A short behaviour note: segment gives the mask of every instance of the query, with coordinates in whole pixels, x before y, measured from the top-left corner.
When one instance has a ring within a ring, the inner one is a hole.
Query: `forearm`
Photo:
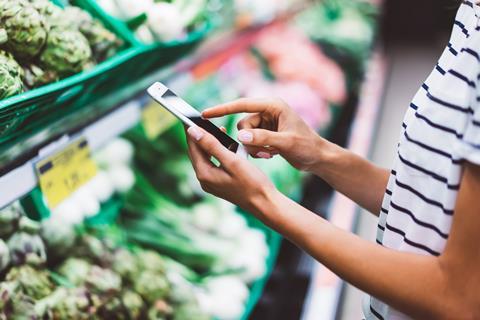
[[[334,144],[323,140],[317,148],[318,160],[312,167],[310,171],[324,180],[335,189],[348,197],[361,206],[374,214],[379,215],[381,204],[388,181],[389,174],[387,170],[379,167],[355,154]]]
[[[279,193],[274,193],[260,207],[259,213],[260,217],[265,223],[284,235],[342,278],[364,291],[378,298],[401,311],[419,319],[437,319],[441,316],[456,314],[460,315],[459,292],[455,291],[438,258],[426,256],[397,252],[369,242],[337,228]]]

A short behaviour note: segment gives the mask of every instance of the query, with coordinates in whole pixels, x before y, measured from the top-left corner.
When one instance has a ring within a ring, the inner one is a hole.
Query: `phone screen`
[[[168,89],[162,95],[162,101],[157,101],[169,110],[174,109],[183,115],[196,125],[202,128],[211,134],[223,145],[232,152],[236,153],[238,149],[239,145],[236,141],[226,134],[223,131],[210,121],[202,118],[201,113],[175,94],[174,92]]]

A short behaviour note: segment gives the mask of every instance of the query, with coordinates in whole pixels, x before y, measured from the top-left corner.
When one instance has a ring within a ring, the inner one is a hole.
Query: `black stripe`
[[[381,320],[384,320],[383,316],[375,310],[371,304],[370,305],[370,310],[374,316]]]
[[[435,68],[440,74],[445,75],[446,71],[437,64]]]
[[[396,175],[397,172],[396,171],[392,169],[391,172],[391,174]]]
[[[471,55],[477,59],[477,61],[479,61],[480,63],[480,58],[479,54],[475,51],[469,48],[462,48],[461,52],[465,52]]]
[[[398,153],[399,159],[406,165],[412,168],[425,174],[430,176],[436,180],[440,181],[446,184],[448,189],[457,190],[459,189],[459,184],[455,185],[453,185],[449,184],[447,179],[435,173],[425,169],[417,165],[410,162],[402,157],[398,151]]]
[[[418,106],[413,103],[409,103],[411,104],[409,105],[412,109],[417,110],[418,110]]]
[[[473,119],[472,122],[473,125],[476,126],[480,126],[480,121],[477,121]]]
[[[378,224],[378,229],[379,229],[383,231],[385,231],[385,227],[381,226],[383,225]]]
[[[450,215],[450,216],[454,214],[454,210],[445,209],[445,208],[442,203],[439,202],[431,199],[425,196],[420,192],[410,186],[400,182],[396,179],[395,180],[396,184],[401,188],[409,191],[417,196],[425,202],[426,202],[432,205],[440,208],[445,214]]]
[[[383,246],[383,244],[380,240],[376,239],[376,243],[378,243],[378,244]],[[384,231],[384,228],[380,226],[377,227]]]
[[[473,8],[473,4],[471,2],[467,1],[463,1],[463,4],[470,6],[472,8]]]
[[[428,119],[428,118],[417,112],[416,111],[415,115],[417,118],[422,120],[432,127],[449,133],[454,134],[457,138],[462,139],[463,139],[463,134],[457,133],[456,130],[437,124]]]
[[[470,87],[475,88],[476,88],[476,85],[474,81],[470,81],[467,77],[454,70],[451,69],[447,72],[449,73],[455,77],[467,83]]]
[[[390,203],[391,207],[392,207],[398,211],[404,213],[412,218],[413,221],[417,224],[428,229],[430,229],[434,231],[441,237],[447,240],[448,236],[449,235],[443,232],[434,225],[431,224],[420,220],[409,210],[400,206],[396,204],[391,201]]]
[[[387,193],[385,194],[392,195],[392,191],[391,191],[387,189],[386,190],[385,192]]]
[[[456,25],[461,28],[463,34],[464,33],[468,38],[469,36],[469,34],[467,29],[466,29],[464,24],[457,20],[455,20],[454,25]]]
[[[402,127],[405,129],[407,129],[407,124],[406,126],[405,122],[402,122]]]
[[[386,228],[389,230],[402,236],[404,242],[411,246],[425,251],[431,254],[431,255],[438,256],[440,255],[440,253],[422,244],[417,243],[407,238],[405,232],[392,226],[387,223],[386,224]]]
[[[388,210],[382,207],[381,208],[381,212],[386,213],[384,214],[388,214]]]
[[[459,106],[442,100],[432,95],[428,90],[428,86],[425,86],[425,88],[422,84],[422,89],[423,87],[426,91],[427,97],[432,101],[449,108],[466,113],[469,113],[474,114],[473,109],[469,108],[471,107],[465,108],[463,108]]]
[[[427,86],[424,82],[422,85],[422,88],[426,90],[427,92],[429,89],[428,84]]]
[[[456,56],[458,55],[458,53],[453,47],[451,43],[449,42],[447,46],[447,47],[452,54]]]
[[[450,159],[451,160],[453,164],[458,165],[462,163],[462,159],[454,159],[452,155],[442,150],[437,149],[430,146],[419,141],[415,140],[410,137],[406,131],[405,130],[404,135],[408,141],[425,149],[432,152]]]

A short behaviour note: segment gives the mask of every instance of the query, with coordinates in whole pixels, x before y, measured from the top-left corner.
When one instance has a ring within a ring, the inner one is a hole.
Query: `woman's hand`
[[[190,127],[187,131],[187,139],[190,158],[197,177],[204,191],[229,201],[239,206],[260,218],[261,210],[262,206],[276,190],[274,186],[264,174],[256,167],[247,160],[235,154],[227,149],[214,137],[200,127]],[[211,162],[212,156],[220,162],[219,168]]]
[[[311,170],[314,164],[318,162],[323,150],[329,145],[329,142],[323,139],[313,130],[285,103],[279,99],[241,99],[233,102],[221,105],[205,110],[201,115],[206,118],[212,118],[224,116],[230,114],[241,113],[246,112],[251,114],[242,119],[238,124],[239,131],[238,138],[246,147],[252,157],[269,159],[276,154],[280,154],[283,157],[292,165],[296,168],[302,170]]]

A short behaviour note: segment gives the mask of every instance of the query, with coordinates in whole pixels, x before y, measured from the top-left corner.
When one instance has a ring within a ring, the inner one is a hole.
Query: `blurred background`
[[[435,65],[447,42],[460,1],[452,0],[260,0],[56,0],[0,1],[0,258],[0,319],[163,319],[173,320],[302,319],[362,319],[362,292],[344,282],[305,253],[241,209],[202,192],[187,157],[182,124],[148,97],[144,90],[155,81],[163,81],[198,110],[241,97],[281,97],[319,134],[387,168],[392,165],[403,116],[414,94]],[[295,171],[287,162],[278,157],[268,161],[253,160],[282,192],[338,226],[374,242],[377,219],[334,191],[320,179]],[[242,114],[216,120],[236,137],[236,125]]]

